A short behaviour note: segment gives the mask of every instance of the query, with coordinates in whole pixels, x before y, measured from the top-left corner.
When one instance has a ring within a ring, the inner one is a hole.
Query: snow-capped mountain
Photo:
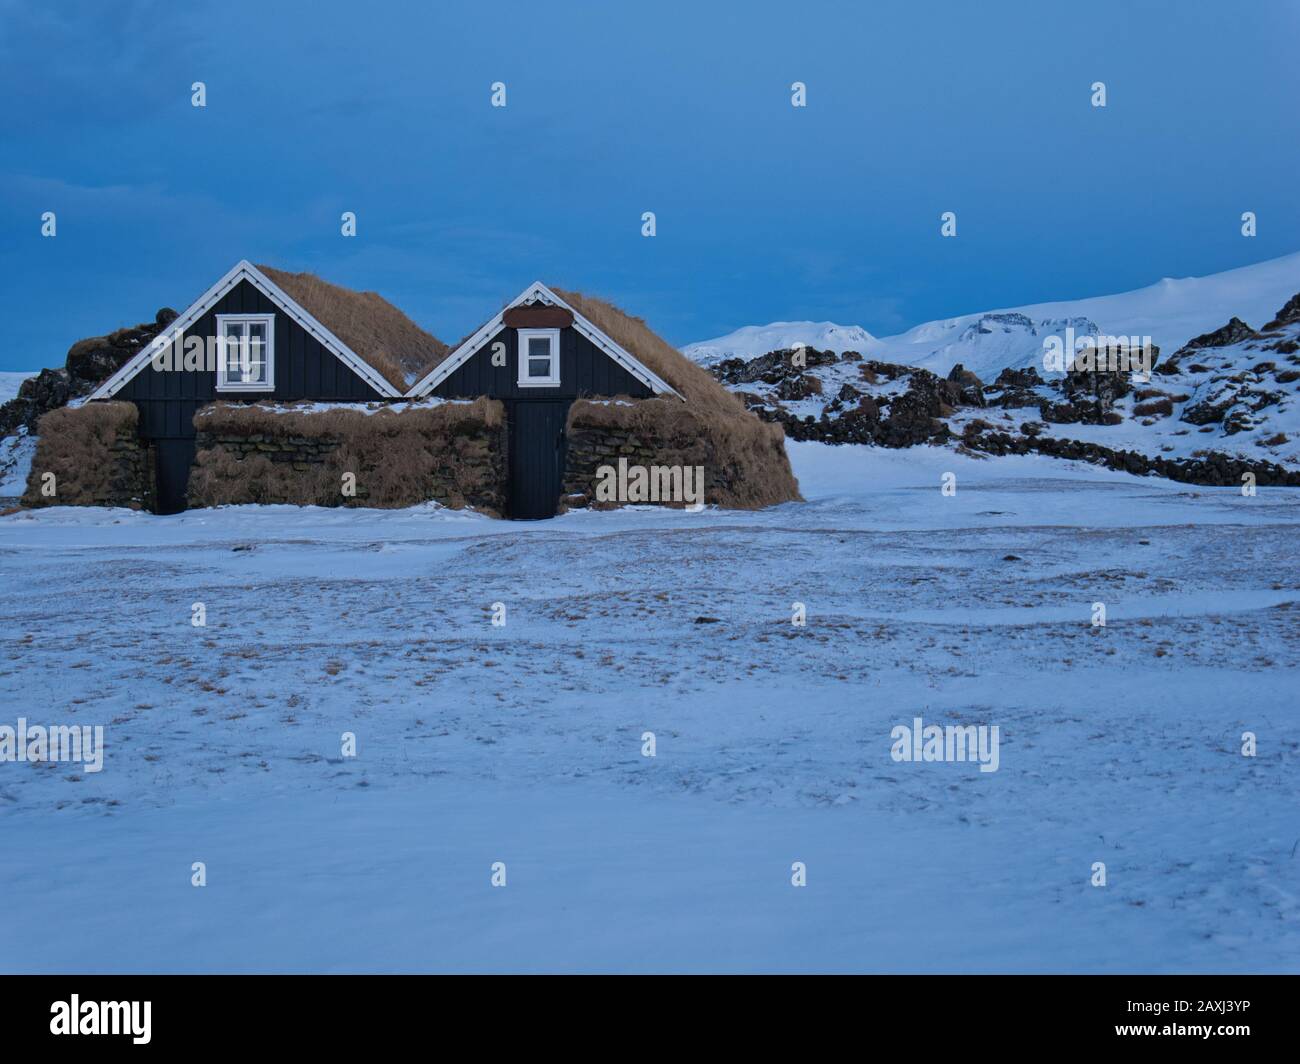
[[[882,353],[875,356],[945,374],[958,363],[985,379],[995,378],[1001,369],[1041,365],[1043,336],[1063,336],[1066,325],[1074,326],[1076,336],[1095,334],[1149,337],[1163,352],[1171,352],[1191,337],[1207,333],[1236,315],[1257,329],[1272,317],[1275,311],[1300,289],[1300,252],[1287,256],[1204,277],[1165,279],[1144,288],[1113,295],[1030,305],[928,322],[898,335],[881,339]]]
[[[882,343],[868,353],[811,351],[796,361],[787,350],[721,361],[709,371],[740,396],[759,417],[782,424],[789,439],[899,447],[944,443],[991,454],[1039,453],[1195,483],[1239,485],[1247,472],[1261,484],[1300,484],[1300,290],[1273,312],[1257,315],[1254,327],[1234,315],[1214,330],[1166,346],[1149,373],[1132,373],[1120,366],[1050,371],[1038,361],[1042,334],[1073,329],[1078,336],[1098,331],[1088,317],[1039,319],[1015,311],[984,315],[965,325],[935,356],[963,345],[963,367],[943,374],[880,356],[899,349]],[[982,364],[969,353],[1014,353],[1016,344],[1034,343],[1034,357],[979,376],[968,367]]]
[[[1041,367],[1044,337],[1064,335],[1069,326],[1077,337],[1099,334],[1147,337],[1164,352],[1171,352],[1191,337],[1212,331],[1236,315],[1257,329],[1300,288],[1300,253],[1294,254],[1205,277],[1167,278],[1145,288],[1112,295],[1044,303],[980,312],[924,323],[900,334],[877,339],[863,328],[811,322],[781,323],[741,328],[728,336],[689,345],[682,351],[707,367],[729,357],[751,358],[801,342],[812,348],[838,353],[849,349],[878,360],[920,367],[945,376],[958,362],[985,380],[993,380],[1003,368]]]
[[[879,342],[861,326],[844,326],[829,322],[800,321],[796,322],[776,322],[761,326],[745,326],[725,336],[690,344],[682,349],[684,354],[701,365],[708,367],[728,358],[751,358],[775,350],[789,349],[799,344],[821,351],[840,352],[854,350],[864,354]]]
[[[1045,339],[1054,336],[1066,340],[1072,330],[1075,338],[1100,335],[1104,330],[1092,318],[1082,315],[1044,316],[1020,310],[1007,310],[927,323],[905,333],[882,341],[877,349],[882,359],[927,369],[944,376],[958,363],[983,378],[993,378],[1004,368],[1021,368],[1041,365]]]

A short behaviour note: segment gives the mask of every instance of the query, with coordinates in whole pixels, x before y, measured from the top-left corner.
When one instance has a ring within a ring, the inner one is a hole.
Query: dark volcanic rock
[[[1031,366],[1020,369],[1004,368],[994,382],[994,387],[1025,389],[1042,386],[1044,382],[1035,367]]]
[[[993,384],[987,385],[981,390],[986,404],[1004,408],[1021,408],[1040,405],[1040,397],[1035,389],[1045,386],[1035,367],[1027,367],[1023,369],[1004,368]]]
[[[157,312],[154,322],[118,330],[110,335],[87,338],[75,342],[68,351],[63,369],[43,369],[40,374],[23,382],[17,397],[0,407],[0,435],[9,435],[23,425],[34,433],[39,418],[49,411],[66,405],[70,400],[86,396],[134,356],[177,316],[174,310],[163,308]]]
[[[1275,330],[1290,324],[1300,322],[1300,293],[1297,293],[1279,310],[1275,318],[1264,326],[1264,330]]]
[[[1182,413],[1179,420],[1192,425],[1206,425],[1222,422],[1229,409],[1233,406],[1237,399],[1236,393],[1230,393],[1218,402],[1210,400],[1203,401],[1186,407]]]
[[[96,382],[106,379],[118,370],[139,351],[139,343],[129,346],[119,346],[111,342],[107,336],[80,340],[69,349],[66,365],[71,376],[83,381]]]
[[[1234,316],[1227,324],[1219,329],[1188,341],[1175,355],[1196,349],[1228,346],[1256,336],[1256,332],[1242,320]]]
[[[738,384],[762,382],[775,385],[791,377],[797,377],[803,374],[807,368],[835,364],[840,358],[831,352],[820,352],[806,347],[799,352],[801,365],[795,359],[793,350],[776,351],[748,360],[736,358],[723,360],[712,368],[713,375],[724,384]]]
[[[974,372],[966,370],[962,364],[958,363],[950,371],[947,378],[949,384],[956,385],[959,390],[956,394],[957,402],[951,405],[956,405],[982,407],[986,406],[983,383]]]
[[[882,426],[883,434],[878,441],[889,447],[905,447],[923,443],[936,438],[945,438],[948,434],[947,426],[937,418],[939,411],[939,402],[936,394],[924,388],[912,387],[902,395],[895,398],[890,404],[888,417]]]
[[[779,382],[776,389],[777,397],[783,400],[788,401],[804,399],[814,395],[820,395],[823,391],[822,382],[817,377],[804,373],[795,376],[787,377]]]
[[[947,379],[957,383],[963,388],[983,388],[983,384],[976,374],[964,368],[963,364],[957,363],[949,373]]]
[[[864,370],[877,377],[883,377],[891,381],[908,375],[914,372],[912,367],[899,364],[883,362],[875,360],[867,360],[862,363],[860,372]]]
[[[962,442],[967,448],[997,455],[1034,452],[1059,458],[1085,461],[1138,475],[1159,475],[1175,481],[1202,485],[1241,486],[1245,473],[1252,473],[1260,486],[1300,486],[1300,473],[1266,461],[1247,461],[1217,453],[1194,459],[1149,458],[1137,452],[1111,449],[1091,442],[1047,437],[1030,438],[1003,433],[982,431],[971,423],[963,434]]]

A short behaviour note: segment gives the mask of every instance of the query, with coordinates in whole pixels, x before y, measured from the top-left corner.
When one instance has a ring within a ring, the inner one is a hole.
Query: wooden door
[[[519,400],[508,404],[510,432],[509,447],[509,517],[528,521],[555,516],[562,489],[565,455],[564,429],[571,400]]]

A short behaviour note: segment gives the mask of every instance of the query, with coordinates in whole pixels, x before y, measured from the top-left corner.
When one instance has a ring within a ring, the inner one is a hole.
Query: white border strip
[[[248,280],[292,319],[384,397],[401,398],[403,394],[279,287],[247,260],[241,260],[141,351],[104,382],[89,396],[88,400],[104,399],[114,395],[149,363],[155,354],[173,342],[174,338],[200,318],[218,301],[242,280]]]
[[[656,393],[673,395],[685,401],[677,391],[538,280],[531,285],[505,308],[480,328],[452,352],[437,366],[407,391],[407,398],[418,398],[429,393],[481,349],[483,345],[503,328],[505,311],[539,298],[545,303],[562,307],[574,315],[574,329],[588,339],[605,354]]]

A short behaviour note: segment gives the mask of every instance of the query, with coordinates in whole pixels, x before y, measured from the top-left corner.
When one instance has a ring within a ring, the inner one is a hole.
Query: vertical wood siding
[[[192,438],[195,434],[192,418],[198,408],[217,399],[240,401],[272,400],[277,401],[309,400],[351,402],[378,400],[385,398],[247,281],[241,281],[183,333],[185,337],[215,338],[217,314],[275,313],[274,358],[275,389],[271,392],[217,393],[215,369],[192,372],[176,369],[160,372],[147,365],[119,391],[116,398],[135,402],[140,412],[140,435],[147,439]]]
[[[573,328],[561,329],[560,339],[561,383],[556,387],[519,387],[517,329],[504,328],[435,389],[433,395],[445,398],[472,398],[483,395],[505,400],[571,399],[580,396],[650,398],[654,393]],[[497,342],[506,343],[506,366],[492,366],[492,345]]]

